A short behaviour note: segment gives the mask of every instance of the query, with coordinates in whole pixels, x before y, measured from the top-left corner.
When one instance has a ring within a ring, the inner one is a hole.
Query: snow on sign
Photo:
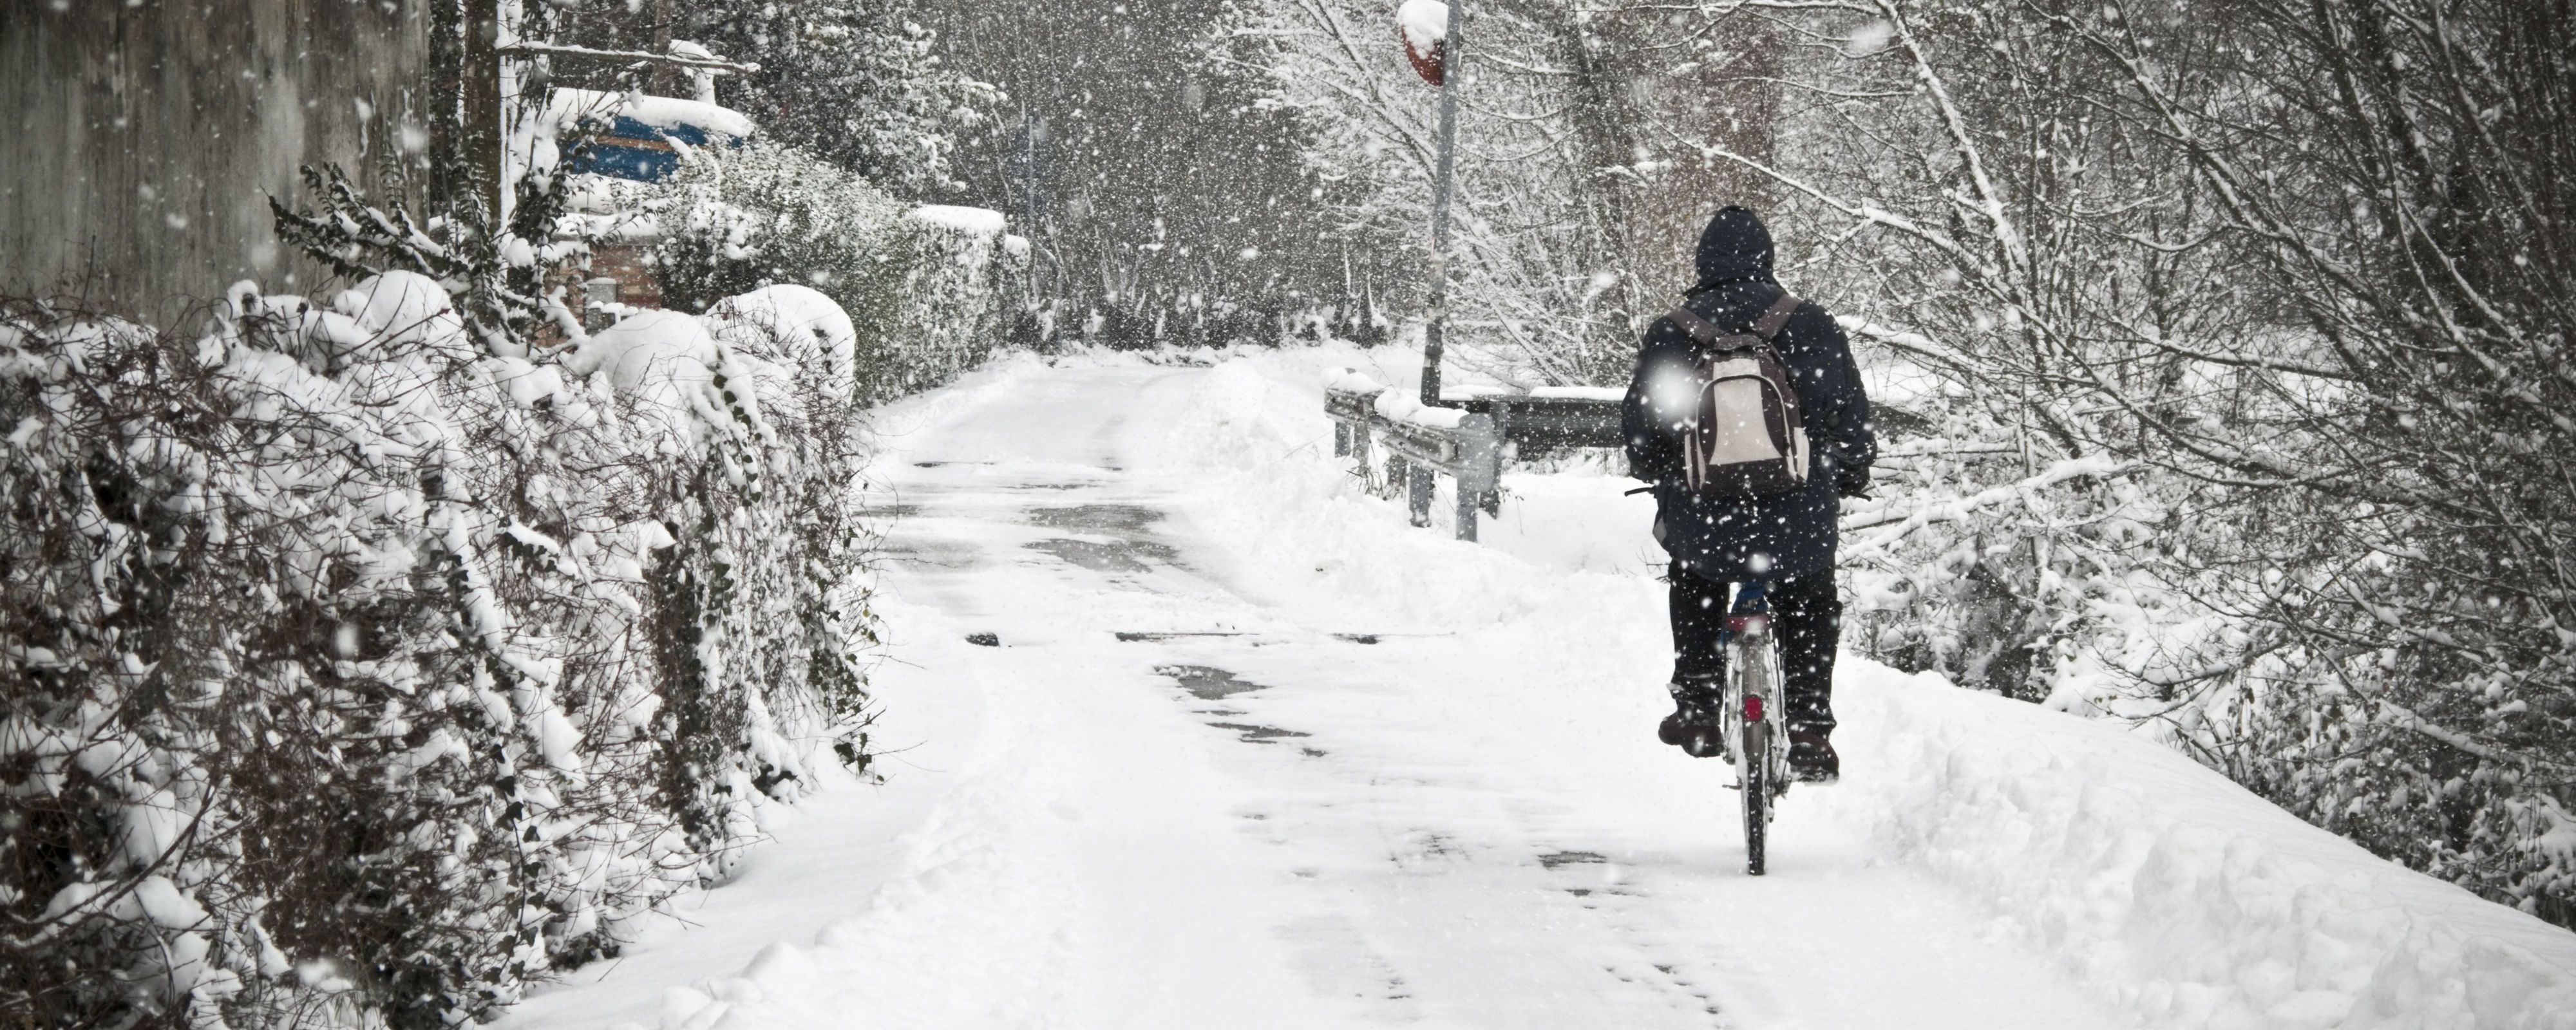
[[[1409,64],[1427,82],[1437,87],[1444,81],[1444,42],[1449,14],[1447,5],[1437,0],[1405,0],[1398,9],[1396,17]]]
[[[608,127],[573,163],[573,170],[638,181],[657,181],[669,175],[679,164],[679,147],[740,146],[757,131],[749,117],[709,102],[651,95],[556,88],[549,97],[547,118],[564,129],[585,118],[608,122]]]

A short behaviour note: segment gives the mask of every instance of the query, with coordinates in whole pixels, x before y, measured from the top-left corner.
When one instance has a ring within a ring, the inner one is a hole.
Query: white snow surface
[[[683,397],[710,382],[720,358],[716,340],[700,318],[679,312],[656,309],[632,315],[593,335],[563,362],[567,369],[580,376],[604,371],[618,392],[649,398],[677,410],[689,407]]]
[[[1370,375],[1354,368],[1336,366],[1323,369],[1321,380],[1325,389],[1372,394],[1383,393],[1387,388]]]
[[[625,93],[558,87],[549,92],[546,113],[547,122],[563,127],[585,115],[607,118],[625,117],[655,128],[670,129],[688,126],[745,140],[756,134],[756,124],[744,114],[711,102],[630,92]]]
[[[855,326],[843,308],[819,290],[793,283],[774,285],[724,299],[711,306],[703,320],[716,339],[732,349],[788,369],[809,369],[823,377],[824,389],[846,396],[855,359]]]
[[[1468,413],[1465,408],[1435,407],[1423,404],[1414,388],[1401,390],[1387,390],[1376,397],[1373,406],[1377,413],[1391,420],[1407,422],[1432,428],[1453,429],[1458,427]]]
[[[923,205],[912,210],[909,216],[917,220],[969,235],[984,237],[1000,236],[1005,232],[1007,221],[1002,213],[987,208],[947,205]]]
[[[1331,348],[1236,355],[1208,368],[1132,356],[1005,357],[949,387],[879,412],[885,562],[877,601],[895,657],[877,670],[883,785],[837,784],[799,806],[763,809],[773,835],[729,884],[687,899],[617,959],[535,993],[501,1028],[1263,1027],[2252,1028],[2576,1028],[2576,935],[2386,863],[2117,726],[1970,692],[1845,655],[1837,680],[1843,784],[1793,789],[1772,832],[1770,876],[1746,877],[1729,773],[1654,742],[1667,656],[1645,501],[1612,477],[1515,474],[1480,546],[1408,527],[1399,503],[1371,497],[1331,451],[1321,369],[1349,364],[1406,389],[1412,353]]]
[[[1527,392],[1529,397],[1541,399],[1579,399],[1601,401],[1618,401],[1624,398],[1626,389],[1618,387],[1538,387]]]

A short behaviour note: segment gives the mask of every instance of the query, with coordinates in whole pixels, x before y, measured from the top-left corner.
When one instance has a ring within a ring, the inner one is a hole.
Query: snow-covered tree
[[[720,82],[718,99],[758,120],[767,134],[855,172],[887,191],[926,202],[952,197],[963,189],[952,161],[957,137],[983,125],[998,98],[992,88],[946,67],[934,52],[935,35],[922,25],[917,0],[782,0],[758,4],[683,2],[679,23],[686,37],[732,59],[759,63],[761,71]]]
[[[1471,4],[1463,31],[1453,263],[1452,352],[1463,365],[1505,379],[1551,385],[1604,383],[1624,378],[1636,335],[1691,283],[1693,245],[1708,214],[1728,203],[1759,202],[1767,183],[1712,157],[1711,142],[1761,152],[1769,145],[1775,92],[1748,74],[1766,67],[1767,36],[1697,19],[1678,25],[1664,6],[1545,2]],[[1425,280],[1439,95],[1407,67],[1387,5],[1326,0],[1264,0],[1241,32],[1268,73],[1269,102],[1302,113],[1318,130],[1299,155],[1319,176],[1346,184],[1335,196],[1335,216],[1410,247],[1400,297],[1415,307]]]
[[[960,160],[972,202],[1008,212],[1037,246],[1029,275],[1034,307],[1022,328],[1032,338],[1076,338],[1118,346],[1276,340],[1321,331],[1369,337],[1376,291],[1384,289],[1397,256],[1374,237],[1380,228],[1339,217],[1347,180],[1301,160],[1307,136],[1320,129],[1299,113],[1266,103],[1266,79],[1241,31],[1247,15],[1228,0],[1086,5],[946,0],[937,5],[944,48],[957,66],[997,83],[1009,97],[985,132],[967,139]]]

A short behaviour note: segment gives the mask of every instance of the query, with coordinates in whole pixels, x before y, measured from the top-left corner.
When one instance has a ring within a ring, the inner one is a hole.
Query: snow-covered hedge
[[[909,209],[863,178],[791,147],[765,146],[691,153],[671,180],[642,191],[636,202],[654,215],[664,236],[659,251],[665,300],[679,310],[702,310],[720,297],[781,283],[811,286],[848,310],[857,329],[855,387],[862,402],[881,402],[944,383],[984,358],[999,335],[1011,270],[1022,260],[1021,244],[1005,233],[1002,216],[980,209],[934,206]]]
[[[20,303],[0,310],[0,565],[0,912],[0,998],[36,1026],[325,1023],[431,1029],[487,1014],[547,970],[615,951],[620,927],[680,887],[722,875],[768,800],[796,795],[831,760],[865,765],[865,698],[858,652],[872,642],[856,567],[851,322],[815,290],[781,285],[723,302],[709,318],[656,312],[551,353],[504,357],[475,341],[435,279],[396,270],[321,301],[234,288],[204,333],[174,333]]]

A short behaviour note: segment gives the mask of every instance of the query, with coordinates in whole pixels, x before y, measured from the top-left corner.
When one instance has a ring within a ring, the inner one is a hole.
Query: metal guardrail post
[[[1462,419],[1458,431],[1461,445],[1458,466],[1454,473],[1456,484],[1455,511],[1455,539],[1472,543],[1478,540],[1479,511],[1488,508],[1487,501],[1498,494],[1502,438],[1494,418],[1481,414],[1469,414]]]
[[[1408,462],[1408,508],[1411,525],[1418,528],[1430,526],[1430,510],[1434,487],[1434,471],[1431,467],[1418,463]]]

